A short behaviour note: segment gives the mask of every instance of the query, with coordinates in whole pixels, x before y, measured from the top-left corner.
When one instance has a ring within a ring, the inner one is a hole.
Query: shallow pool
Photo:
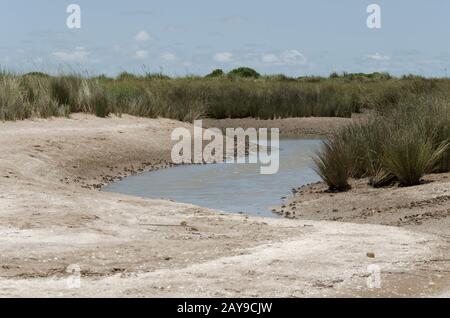
[[[105,187],[105,191],[122,193],[151,198],[164,198],[230,212],[242,212],[248,214],[264,216],[276,216],[271,211],[271,207],[282,203],[281,197],[291,194],[291,189],[302,185],[320,180],[319,176],[313,171],[311,156],[320,146],[321,141],[317,139],[312,140],[298,139],[280,139],[280,167],[278,173],[271,175],[260,175],[260,164],[230,164],[192,165],[180,166],[131,176]]]

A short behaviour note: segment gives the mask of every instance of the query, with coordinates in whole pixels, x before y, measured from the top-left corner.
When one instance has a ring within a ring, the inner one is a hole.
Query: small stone
[[[375,253],[371,252],[367,252],[366,256],[367,254],[367,257],[371,258],[375,258]]]

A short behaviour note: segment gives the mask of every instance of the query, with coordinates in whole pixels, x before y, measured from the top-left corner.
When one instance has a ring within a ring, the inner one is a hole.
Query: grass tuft
[[[319,175],[327,184],[330,191],[345,191],[351,188],[348,182],[351,172],[351,162],[345,144],[338,140],[327,140],[323,142],[323,148],[319,153],[318,151],[313,159],[315,166],[315,170]]]
[[[397,178],[401,186],[412,186],[420,184],[422,177],[427,173],[432,172],[445,151],[447,150],[449,144],[445,142],[435,148],[432,142],[422,135],[415,133],[408,133],[403,131],[402,133],[397,132],[390,138],[386,142],[383,148],[382,161],[383,167]]]
[[[375,187],[387,186],[397,182],[403,186],[409,186],[418,185],[425,174],[436,172],[450,172],[450,97],[445,93],[435,93],[424,95],[420,94],[415,97],[401,102],[395,108],[379,110],[379,114],[367,123],[363,124],[356,124],[341,130],[336,137],[336,143],[341,143],[348,153],[352,168],[350,177],[357,178],[368,177],[371,185]],[[340,158],[340,154],[336,154],[328,149],[325,149],[329,157],[326,162],[319,162],[320,165],[328,165],[328,167],[319,167],[323,171],[332,170]]]

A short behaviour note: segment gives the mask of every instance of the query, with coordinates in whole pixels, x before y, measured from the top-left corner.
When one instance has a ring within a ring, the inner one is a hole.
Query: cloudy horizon
[[[54,72],[62,68],[69,68],[96,74],[114,75],[123,71],[138,73],[147,72],[161,72],[174,76],[190,74],[204,75],[217,68],[228,70],[241,66],[252,67],[265,74],[283,73],[290,76],[319,75],[326,76],[333,72],[388,72],[395,75],[412,74],[441,77],[446,75],[450,62],[450,44],[446,40],[450,34],[450,27],[446,16],[450,11],[450,4],[442,0],[435,0],[428,2],[399,0],[394,3],[385,0],[371,1],[349,0],[338,2],[329,0],[315,1],[302,1],[286,0],[281,2],[249,0],[245,2],[234,0],[223,2],[202,0],[184,1],[146,1],[138,0],[127,2],[98,0],[94,2],[85,0],[59,1],[45,0],[29,3],[23,0],[2,0],[1,26],[0,67],[17,72],[39,71]],[[381,6],[382,29],[368,29],[366,23],[367,15],[366,7],[373,2]],[[67,6],[76,2],[81,8],[81,29],[69,29],[66,24]]]

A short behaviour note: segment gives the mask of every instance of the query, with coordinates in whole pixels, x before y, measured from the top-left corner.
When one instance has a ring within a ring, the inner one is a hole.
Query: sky
[[[38,71],[53,72],[70,69],[95,74],[115,75],[123,71],[138,73],[151,72],[162,72],[173,76],[204,75],[217,68],[228,70],[241,66],[253,67],[263,74],[283,73],[290,76],[320,75],[325,76],[333,72],[389,72],[394,75],[415,74],[440,78],[450,71],[450,1],[446,0],[338,0],[163,0],[69,0],[0,0],[0,68],[18,72]],[[374,3],[381,8],[381,29],[367,28],[367,6]],[[81,28],[68,28],[66,21],[70,14],[65,11],[70,4],[78,4],[81,9]]]

